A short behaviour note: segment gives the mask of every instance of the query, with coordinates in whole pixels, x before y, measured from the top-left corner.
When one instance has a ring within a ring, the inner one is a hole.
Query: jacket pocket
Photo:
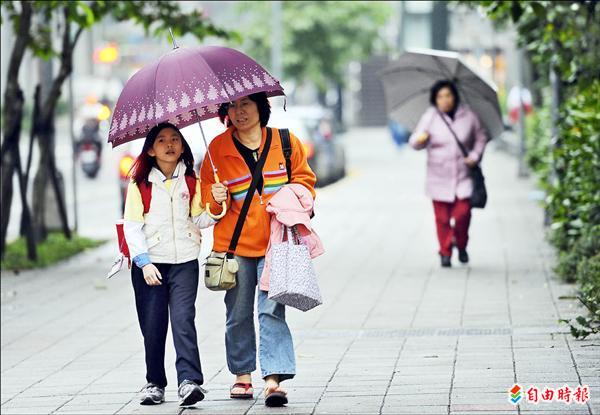
[[[160,243],[162,238],[161,237],[160,232],[156,232],[149,238],[147,240],[148,249],[150,249],[159,244]]]
[[[200,245],[202,237],[200,231],[194,226],[196,225],[188,225],[186,232],[186,238],[198,245]]]

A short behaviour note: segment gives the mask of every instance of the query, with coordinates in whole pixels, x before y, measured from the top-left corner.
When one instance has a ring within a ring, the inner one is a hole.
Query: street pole
[[[76,139],[74,129],[74,109],[73,78],[73,73],[70,74],[68,83],[69,95],[69,128],[72,146],[72,176],[73,198],[73,209],[74,231],[76,234],[78,230],[78,208],[77,185],[77,155],[75,150],[76,146]]]
[[[271,1],[272,17],[272,34],[271,57],[271,69],[275,78],[281,82],[283,77],[282,62],[282,20],[282,6],[281,1]]]
[[[559,130],[559,112],[561,100],[561,83],[553,62],[550,66],[549,77],[551,88],[551,139],[549,151],[551,155],[550,183],[553,187],[559,179],[555,158],[555,151],[560,147]],[[548,206],[546,206],[544,220],[544,224],[548,227],[552,221],[552,212],[550,211]]]
[[[526,141],[525,116],[525,112],[523,98],[523,91],[525,87],[524,76],[525,69],[524,68],[524,54],[523,50],[518,50],[518,58],[519,90],[519,119],[518,126],[520,146],[519,147],[518,177],[528,177],[529,174],[526,163],[526,154],[527,150]]]

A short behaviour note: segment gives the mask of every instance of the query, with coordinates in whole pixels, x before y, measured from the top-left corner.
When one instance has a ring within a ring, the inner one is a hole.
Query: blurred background
[[[141,148],[142,140],[112,150],[107,143],[111,112],[125,82],[139,69],[173,48],[168,29],[172,29],[180,46],[207,44],[232,46],[250,55],[281,81],[288,97],[273,99],[272,126],[288,127],[301,138],[321,187],[329,186],[352,174],[353,166],[348,163],[348,135],[378,130],[402,152],[411,131],[389,118],[378,72],[408,49],[423,48],[456,51],[475,72],[496,84],[505,130],[492,145],[516,157],[518,168],[513,174],[523,178],[533,172],[540,186],[528,196],[544,205],[545,224],[549,227],[551,241],[559,250],[558,274],[573,282],[580,275],[595,274],[594,298],[600,298],[598,277],[600,233],[600,149],[598,112],[600,91],[598,76],[600,39],[597,1],[491,1],[471,2],[451,1],[254,2],[232,1],[24,2],[2,2],[1,50],[2,162],[2,269],[32,268],[53,262],[57,257],[35,249],[58,235],[76,241],[74,251],[114,238],[114,221],[121,217],[127,172]],[[183,129],[199,165],[205,155],[197,125]],[[217,120],[203,123],[210,138],[224,129]],[[53,250],[68,256],[64,239]]]
[[[118,250],[114,223],[121,218],[128,173],[144,142],[140,139],[112,149],[107,141],[112,112],[125,83],[137,71],[173,49],[170,28],[179,46],[225,45],[245,52],[281,81],[287,97],[272,99],[271,127],[287,127],[300,138],[318,179],[315,225],[329,253],[316,264],[326,302],[313,313],[290,313],[305,340],[298,355],[308,380],[301,380],[300,411],[358,412],[370,401],[376,414],[386,410],[385,397],[395,389],[407,394],[390,399],[389,411],[406,410],[407,396],[423,406],[423,392],[440,392],[426,399],[428,406],[441,402],[440,413],[476,411],[524,413],[507,402],[505,393],[515,381],[564,387],[590,383],[595,401],[577,413],[597,413],[600,304],[600,3],[596,0],[558,1],[73,1],[3,1],[0,38],[1,197],[2,414],[13,406],[20,413],[63,413],[82,413],[107,402],[105,413],[139,413],[138,403],[132,397],[142,356],[126,269],[108,282],[105,277]],[[434,212],[424,190],[427,154],[409,149],[407,127],[390,118],[380,74],[404,53],[415,48],[457,52],[475,74],[496,86],[502,122],[495,121],[501,133],[488,143],[482,165],[490,196],[488,206],[473,215],[472,265],[441,272],[436,251]],[[228,394],[230,381],[222,354],[223,301],[203,287],[199,291],[202,352],[212,384]],[[199,167],[205,155],[198,124],[182,129]],[[201,123],[210,139],[225,129],[217,119]],[[210,251],[212,229],[203,230],[202,257]],[[363,357],[381,349],[387,362]],[[206,404],[226,405],[216,392]],[[565,413],[563,403],[556,402],[556,413]],[[347,386],[358,396],[345,395]]]
[[[406,49],[413,48],[449,49],[460,52],[468,63],[497,84],[502,105],[505,109],[507,92],[520,82],[520,69],[527,73],[526,84],[531,82],[526,62],[520,58],[513,29],[496,29],[482,11],[446,2],[422,1],[390,2],[232,2],[187,1],[175,2],[183,13],[198,12],[214,25],[230,34],[229,39],[208,35],[201,42],[193,32],[176,39],[180,45],[216,44],[230,46],[246,52],[281,80],[287,94],[287,112],[283,111],[283,100],[273,100],[273,126],[287,126],[303,139],[321,187],[343,178],[347,171],[342,133],[353,127],[389,126],[390,137],[400,145],[405,144],[409,131],[388,119],[381,84],[377,72]],[[144,65],[153,61],[172,48],[170,40],[165,34],[156,36],[130,20],[120,21],[110,13],[83,31],[73,50],[72,75],[64,84],[56,106],[56,136],[52,145],[65,194],[69,222],[82,235],[106,239],[113,235],[112,220],[120,215],[127,172],[141,148],[142,140],[111,152],[106,142],[111,111],[126,80]],[[29,136],[33,98],[37,84],[50,90],[52,79],[60,70],[60,59],[45,60],[28,50],[24,54],[19,80],[25,97],[23,135]],[[11,50],[16,38],[12,27],[5,23],[2,27],[2,90],[5,90]],[[19,235],[22,206],[16,196],[12,204],[7,236],[10,241]],[[50,230],[61,230],[59,212],[52,202],[53,192],[47,191],[46,223]],[[203,154],[198,127],[190,126],[184,133],[193,147],[197,162],[201,162]],[[61,17],[55,12],[51,13],[52,41],[59,45]],[[210,138],[223,129],[216,121],[205,122]],[[28,137],[20,140],[23,158],[29,153]],[[35,167],[40,160],[34,145],[30,165]]]

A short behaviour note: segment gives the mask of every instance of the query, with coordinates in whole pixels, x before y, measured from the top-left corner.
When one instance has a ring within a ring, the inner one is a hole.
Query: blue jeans
[[[202,385],[203,377],[200,361],[195,323],[195,302],[197,293],[199,274],[199,267],[197,259],[183,264],[154,264],[159,270],[162,276],[162,285],[150,286],[144,280],[142,270],[133,264],[131,272],[139,323],[144,338],[145,356],[147,373],[146,378],[148,382],[154,383],[163,388],[167,385],[164,362],[166,341],[170,313],[171,326],[176,353],[176,364],[177,376],[179,385],[184,380],[190,380]]]
[[[239,266],[236,287],[227,291],[225,295],[226,313],[226,333],[225,337],[227,361],[230,372],[236,375],[249,374],[256,369],[256,339],[254,323],[254,300],[257,288],[257,283],[262,273],[264,265],[264,257],[258,258],[251,258],[236,256]],[[258,314],[260,341],[259,354],[262,378],[272,375],[279,375],[279,381],[293,378],[295,374],[295,358],[292,337],[285,319],[285,306],[267,298],[269,293],[258,289]]]

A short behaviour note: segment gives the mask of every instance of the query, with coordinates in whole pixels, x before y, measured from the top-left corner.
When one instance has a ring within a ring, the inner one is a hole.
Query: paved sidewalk
[[[182,413],[412,414],[568,414],[600,414],[600,337],[576,342],[556,320],[576,316],[582,311],[575,300],[558,298],[573,295],[573,286],[562,284],[552,277],[553,252],[543,239],[542,212],[530,196],[534,188],[531,181],[516,180],[516,160],[490,147],[484,166],[490,193],[489,208],[474,212],[470,245],[471,265],[442,270],[438,264],[432,207],[423,194],[425,154],[395,148],[384,129],[357,129],[347,135],[350,177],[319,192],[315,222],[328,253],[316,261],[325,304],[306,314],[292,309],[288,313],[297,352],[298,376],[287,384],[291,403],[286,409],[265,408],[258,389],[256,401],[238,402],[227,399],[232,378],[225,365],[223,295],[200,288],[197,305],[197,323],[202,361],[206,378],[207,400]],[[174,414],[182,412],[177,406],[173,347],[169,336],[167,362],[169,381],[166,404],[156,407],[140,407],[135,393],[145,383],[142,341],[137,323],[129,277],[123,274],[108,282],[103,277],[115,251],[112,244],[43,271],[2,275],[1,414],[116,414]],[[575,387],[581,383],[592,386],[589,405],[523,402],[518,408],[509,403],[507,391],[516,381],[523,386]],[[257,374],[254,385],[262,386]]]

